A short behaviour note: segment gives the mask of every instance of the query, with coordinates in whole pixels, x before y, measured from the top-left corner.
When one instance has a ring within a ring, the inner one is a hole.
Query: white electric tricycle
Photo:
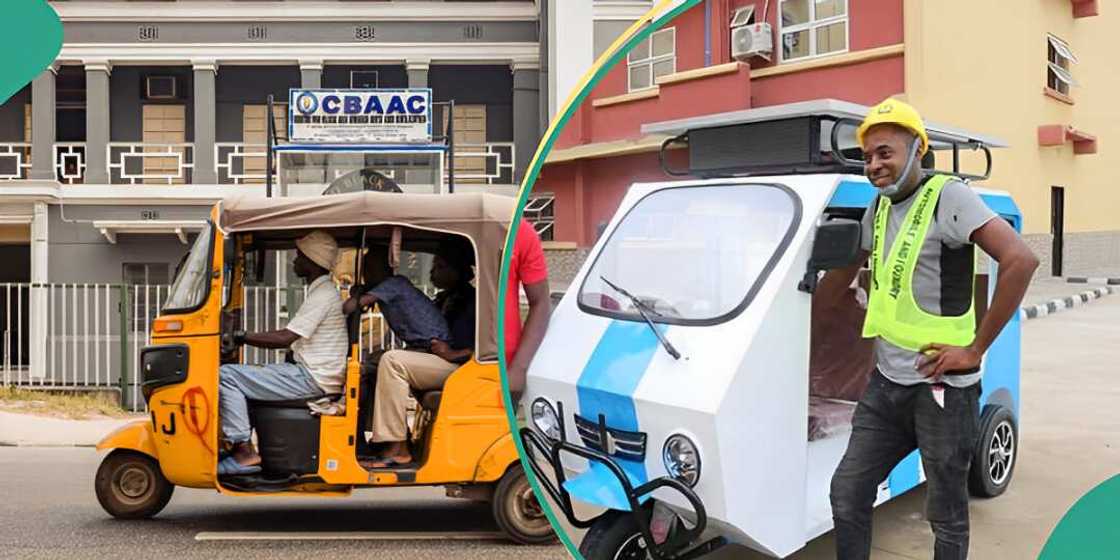
[[[674,134],[661,149],[687,144],[689,170],[664,170],[701,179],[633,185],[552,316],[548,333],[530,368],[525,399],[530,424],[520,434],[538,482],[572,526],[588,529],[579,548],[587,560],[634,558],[693,558],[745,547],[784,558],[832,528],[828,485],[849,440],[851,415],[873,368],[872,341],[860,337],[863,314],[856,285],[839,312],[814,311],[813,294],[820,271],[849,265],[858,255],[861,217],[876,193],[862,173],[862,161],[852,133],[868,108],[829,100],[725,114],[644,127],[642,131]],[[1009,485],[1017,450],[1020,324],[1018,316],[1009,323],[984,359],[980,427],[970,482],[974,495],[996,496]],[[992,139],[930,124],[931,146],[952,162],[952,173],[970,181],[990,175]],[[899,464],[881,484],[876,505],[904,493],[925,480],[916,450]],[[990,207],[1019,230],[1022,217],[1007,193],[977,189]],[[990,260],[976,272],[978,322],[986,310],[997,266]],[[976,176],[959,172],[962,149],[986,160],[987,171]],[[603,513],[580,517],[588,509]]]

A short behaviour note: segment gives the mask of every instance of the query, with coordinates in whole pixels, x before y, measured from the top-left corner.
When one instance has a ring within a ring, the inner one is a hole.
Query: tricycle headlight
[[[700,477],[701,461],[699,452],[695,444],[687,437],[681,434],[671,435],[666,441],[663,450],[663,459],[666,470],[670,476],[683,482],[691,487],[695,486]]]
[[[549,439],[553,441],[558,441],[561,437],[561,421],[554,407],[545,398],[537,398],[532,402],[530,412],[532,421],[535,428]]]

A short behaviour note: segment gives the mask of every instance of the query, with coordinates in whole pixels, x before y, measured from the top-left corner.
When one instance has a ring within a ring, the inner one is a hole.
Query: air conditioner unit
[[[147,76],[145,82],[145,98],[154,100],[161,99],[177,99],[177,78],[174,76]]]
[[[773,50],[773,35],[771,25],[767,23],[756,23],[747,25],[736,26],[731,28],[731,55],[735,60],[744,61],[757,56],[769,61]]]

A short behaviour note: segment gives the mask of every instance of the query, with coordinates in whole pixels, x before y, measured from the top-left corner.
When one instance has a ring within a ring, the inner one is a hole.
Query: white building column
[[[318,89],[322,87],[322,82],[323,62],[320,60],[307,60],[301,59],[299,62],[301,77],[301,82],[300,87],[304,89]],[[275,100],[280,101],[286,102],[286,100]]]
[[[217,62],[212,60],[193,60],[192,64],[193,68],[193,106],[194,124],[193,145],[194,143],[192,182],[196,184],[217,184],[217,171],[215,163],[216,121],[216,82]]]
[[[407,59],[406,64],[407,82],[409,88],[424,88],[429,87],[429,79],[430,59]]]
[[[84,62],[86,74],[86,147],[85,156],[86,166],[85,184],[108,184],[110,180],[108,172],[108,147],[111,137],[110,102],[110,82],[111,64],[106,60],[88,60]]]
[[[550,120],[558,111],[594,60],[592,36],[594,32],[592,0],[547,0],[548,83],[548,115]]]
[[[32,136],[31,161],[32,165],[30,178],[36,180],[55,180],[54,149],[56,138],[56,80],[57,68],[52,64],[32,81]]]
[[[514,182],[519,183],[527,171],[541,136],[539,117],[539,62],[535,60],[529,61],[513,61],[511,65],[513,81],[513,116],[515,156]]]
[[[29,350],[30,377],[34,379],[43,379],[46,375],[48,309],[47,305],[48,287],[32,287],[30,297],[29,327],[30,331]],[[48,268],[48,205],[44,202],[35,202],[30,230],[31,250],[31,272],[30,279],[33,285],[43,285],[49,281]]]

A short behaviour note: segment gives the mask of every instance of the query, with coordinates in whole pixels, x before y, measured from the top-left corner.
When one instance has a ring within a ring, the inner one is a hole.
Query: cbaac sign
[[[412,89],[291,89],[289,93],[289,111],[288,137],[290,142],[363,144],[430,143],[432,138],[431,109],[431,90],[426,88]]]

